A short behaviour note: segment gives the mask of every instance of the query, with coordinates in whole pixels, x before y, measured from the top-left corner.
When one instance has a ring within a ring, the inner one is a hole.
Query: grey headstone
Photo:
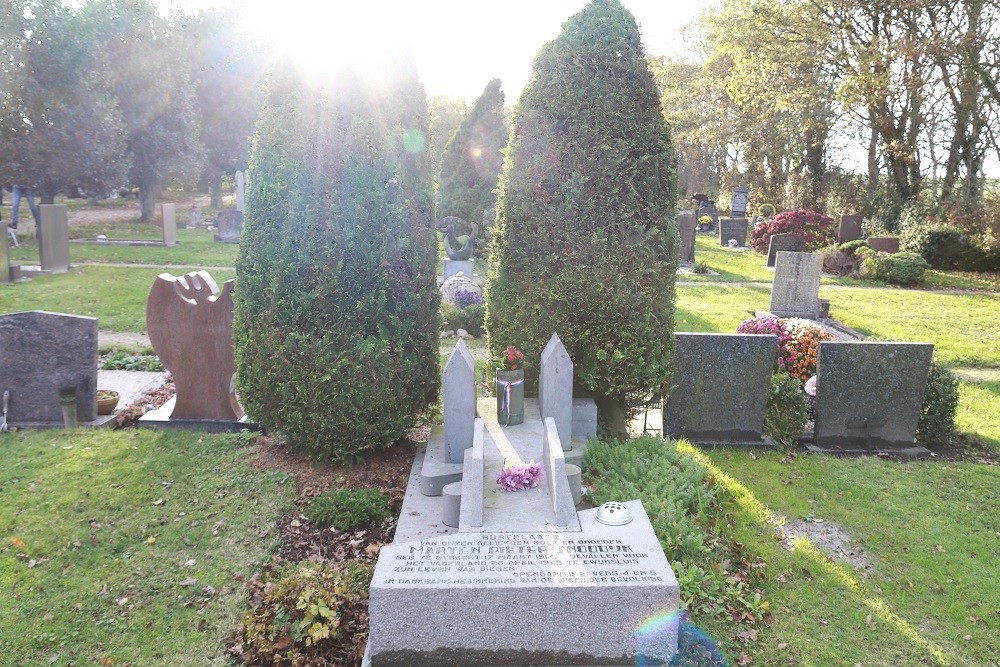
[[[678,213],[678,228],[680,236],[679,253],[680,262],[695,263],[695,243],[697,224],[697,219],[695,211],[682,211]]]
[[[868,443],[866,424],[871,427],[872,443],[875,448],[904,448],[913,447],[917,424],[921,411],[934,345],[927,343],[837,342],[821,341],[819,345],[815,428],[815,445],[827,448],[865,449]]]
[[[485,427],[483,419],[477,418],[474,423],[473,447],[465,452],[461,485],[462,485],[461,520],[456,526],[467,525],[471,528],[482,528],[484,521],[484,449]]]
[[[162,232],[164,245],[169,246],[176,245],[176,205],[173,203],[161,203]]]
[[[453,303],[456,294],[461,291],[467,291],[481,295],[483,289],[469,276],[453,276],[444,281],[440,289],[442,298]]]
[[[821,307],[818,296],[822,267],[822,255],[810,253],[778,252],[777,256],[769,310],[773,314],[779,317],[797,317],[816,319],[820,316]]]
[[[673,387],[663,409],[664,435],[687,438],[697,444],[740,444],[758,446],[762,444],[762,430],[768,392],[776,356],[777,337],[770,334],[724,334],[676,333],[675,361],[677,369]]]
[[[572,436],[587,439],[595,438],[597,433],[597,411],[596,404],[593,398],[573,398],[573,407]]]
[[[446,462],[462,464],[465,450],[473,445],[474,428],[476,415],[475,363],[463,340],[459,339],[446,364],[443,373],[444,434]]]
[[[39,205],[40,211],[41,224],[39,244],[41,270],[59,273],[68,271],[70,263],[68,233],[68,214],[66,205]]]
[[[719,218],[717,209],[713,206],[701,206],[696,213],[696,220],[706,215],[712,219],[712,225],[717,225]]]
[[[563,449],[554,420],[550,417],[543,417],[543,462],[545,479],[551,499],[553,513],[556,518],[556,524],[560,527],[568,527],[577,517],[572,493],[568,482],[565,459]]]
[[[775,267],[776,253],[780,251],[793,252],[802,252],[804,248],[804,243],[799,237],[793,234],[774,234],[770,236],[768,249],[767,262],[767,267]]]
[[[201,221],[201,212],[200,208],[195,205],[192,205],[189,211],[189,220],[187,226],[188,229],[197,229]]]
[[[0,315],[0,395],[5,389],[10,391],[8,422],[15,425],[19,423],[39,423],[62,424],[63,418],[59,398],[59,389],[73,386],[76,390],[78,422],[87,422],[96,420],[98,322],[96,318],[40,311]]]
[[[869,237],[867,240],[872,249],[878,252],[893,254],[900,252],[900,239],[897,237]]]
[[[747,211],[749,190],[745,188],[737,188],[733,191],[731,206],[731,215],[735,218],[745,218]]]
[[[217,216],[216,225],[219,233],[215,235],[215,241],[222,243],[239,243],[244,220],[244,213],[233,209],[222,209]]]
[[[245,183],[243,171],[235,171],[235,181],[236,185],[235,190],[236,210],[242,213],[245,213]]]
[[[573,409],[573,362],[557,334],[553,333],[541,355],[539,382],[539,400],[542,419],[552,418],[555,422],[559,437],[564,449],[571,449]]]
[[[445,281],[461,272],[467,278],[473,278],[474,272],[474,260],[458,260],[444,259],[443,279]]]
[[[4,283],[9,282],[11,278],[10,273],[10,265],[9,242],[7,231],[6,224],[0,221],[0,283]]]
[[[748,225],[748,220],[745,218],[720,218],[719,225],[720,245],[728,248],[730,239],[735,239],[736,243],[736,247],[746,247],[746,240]]]
[[[863,216],[857,215],[849,215],[841,214],[838,231],[838,244],[860,239],[862,234],[862,226]]]
[[[580,533],[462,533],[382,546],[371,585],[369,652],[373,667],[426,667],[432,665],[606,665],[667,663],[677,651],[679,587],[640,501],[628,501],[633,520],[626,526],[607,526],[596,521],[597,509],[580,512]],[[656,633],[640,633],[641,618],[668,618]]]

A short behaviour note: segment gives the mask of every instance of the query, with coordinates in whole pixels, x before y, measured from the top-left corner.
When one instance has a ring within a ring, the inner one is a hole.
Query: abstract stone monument
[[[448,216],[441,219],[437,224],[438,231],[444,235],[444,242],[447,258],[454,260],[467,260],[471,258],[475,245],[476,238],[478,234],[478,224],[470,223],[461,218],[453,216]]]
[[[39,234],[39,249],[41,270],[59,273],[67,272],[70,264],[68,232],[68,220],[67,207],[63,205],[39,205],[41,222]]]
[[[695,211],[682,211],[678,213],[678,228],[680,236],[679,253],[679,259],[681,263],[688,263],[693,264],[695,261],[695,242],[697,226],[697,220]]]
[[[97,418],[96,407],[98,341],[98,322],[96,318],[40,311],[0,315],[0,395],[5,389],[10,391],[8,422],[12,424],[60,425],[64,422],[60,401],[60,389],[75,389],[78,422],[90,422]]]
[[[775,275],[772,286],[769,311],[777,317],[798,317],[812,319],[819,319],[823,308],[818,297],[822,267],[822,255],[809,253],[778,252],[775,267]]]
[[[213,239],[217,242],[224,243],[239,243],[244,221],[244,213],[234,209],[224,209],[219,212],[216,221],[218,232]]]
[[[207,271],[201,270],[178,277],[165,273],[157,276],[149,294],[146,311],[147,329],[153,348],[173,377],[177,392],[175,405],[169,419],[237,421],[244,415],[235,398],[233,384],[235,369],[233,334],[233,304],[232,297],[235,280],[226,281],[221,291]]]

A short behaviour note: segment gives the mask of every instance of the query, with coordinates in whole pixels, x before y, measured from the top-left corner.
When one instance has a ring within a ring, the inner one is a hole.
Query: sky
[[[314,65],[336,59],[354,49],[404,41],[411,46],[423,84],[429,95],[439,94],[474,101],[492,78],[500,78],[509,104],[515,101],[530,75],[532,59],[543,44],[558,36],[562,23],[586,4],[586,0],[507,0],[501,3],[472,0],[365,0],[348,2],[329,0],[325,5],[316,0],[244,0],[237,4],[248,29],[259,33]],[[646,51],[651,55],[673,55],[684,51],[683,30],[698,19],[704,9],[721,4],[721,0],[622,0],[639,22]],[[188,12],[211,6],[225,7],[232,0],[156,0],[165,14],[172,8]]]

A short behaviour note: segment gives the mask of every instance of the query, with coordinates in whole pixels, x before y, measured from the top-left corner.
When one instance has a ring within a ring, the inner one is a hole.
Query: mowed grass
[[[959,404],[956,416],[956,426],[963,432],[974,434],[986,445],[993,448],[995,452],[1000,453],[1000,381],[978,383],[961,382]]]
[[[267,559],[277,540],[276,521],[293,506],[295,483],[287,474],[253,469],[238,436],[130,429],[126,431],[101,430],[22,432],[0,436],[0,653],[4,665],[225,665],[225,640],[245,607],[245,591],[241,581]]]
[[[745,651],[754,658],[753,665],[857,665],[872,666],[919,665],[983,666],[996,664],[1000,651],[1000,579],[1000,475],[997,468],[971,463],[926,462],[903,464],[865,457],[852,459],[805,455],[784,463],[779,455],[717,450],[707,456],[716,467],[718,481],[737,496],[730,518],[737,527],[737,538],[768,562],[767,588],[775,621],[756,641],[730,647],[731,656]],[[868,551],[869,568],[857,570],[849,564],[832,561],[810,541],[801,537],[783,546],[776,523],[782,517],[834,522],[851,538],[845,548],[862,547]]]
[[[146,328],[145,309],[149,291],[156,276],[162,273],[180,275],[188,271],[174,267],[142,268],[107,267],[90,265],[73,269],[66,273],[40,276],[24,282],[0,284],[0,312],[14,312],[30,310],[42,310],[94,317],[99,318],[98,327],[104,331],[144,332]],[[235,270],[209,272],[220,287],[225,280],[235,278]]]

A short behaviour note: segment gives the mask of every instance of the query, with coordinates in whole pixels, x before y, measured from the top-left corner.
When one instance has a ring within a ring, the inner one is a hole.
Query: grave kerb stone
[[[553,333],[541,355],[539,382],[539,401],[542,418],[551,417],[555,421],[560,440],[566,450],[572,449],[573,391],[573,363],[557,333]]]
[[[770,236],[768,250],[766,266],[771,267],[775,266],[777,252],[781,251],[792,252],[802,252],[804,248],[804,244],[800,238],[793,234],[775,234]]]
[[[446,463],[463,464],[465,450],[472,446],[473,442],[476,410],[475,362],[463,340],[459,339],[446,364],[443,374],[444,432]]]
[[[39,206],[40,211],[41,227],[39,235],[39,251],[41,270],[59,273],[68,271],[70,264],[68,232],[68,214],[66,205],[49,205],[43,204]]]
[[[556,525],[562,528],[567,527],[578,518],[567,476],[565,458],[555,423],[552,418],[543,418],[543,463],[546,482],[551,498],[553,513],[556,518]]]
[[[820,315],[821,305],[818,297],[822,267],[822,254],[782,252],[777,254],[769,311],[777,317],[799,317],[816,320]]]
[[[164,245],[169,246],[176,245],[176,205],[173,203],[161,203],[162,234]]]
[[[484,421],[480,418],[476,418],[474,426],[473,446],[465,452],[463,467],[461,507],[460,511],[461,517],[459,525],[468,525],[473,527],[482,528],[484,521]]]

